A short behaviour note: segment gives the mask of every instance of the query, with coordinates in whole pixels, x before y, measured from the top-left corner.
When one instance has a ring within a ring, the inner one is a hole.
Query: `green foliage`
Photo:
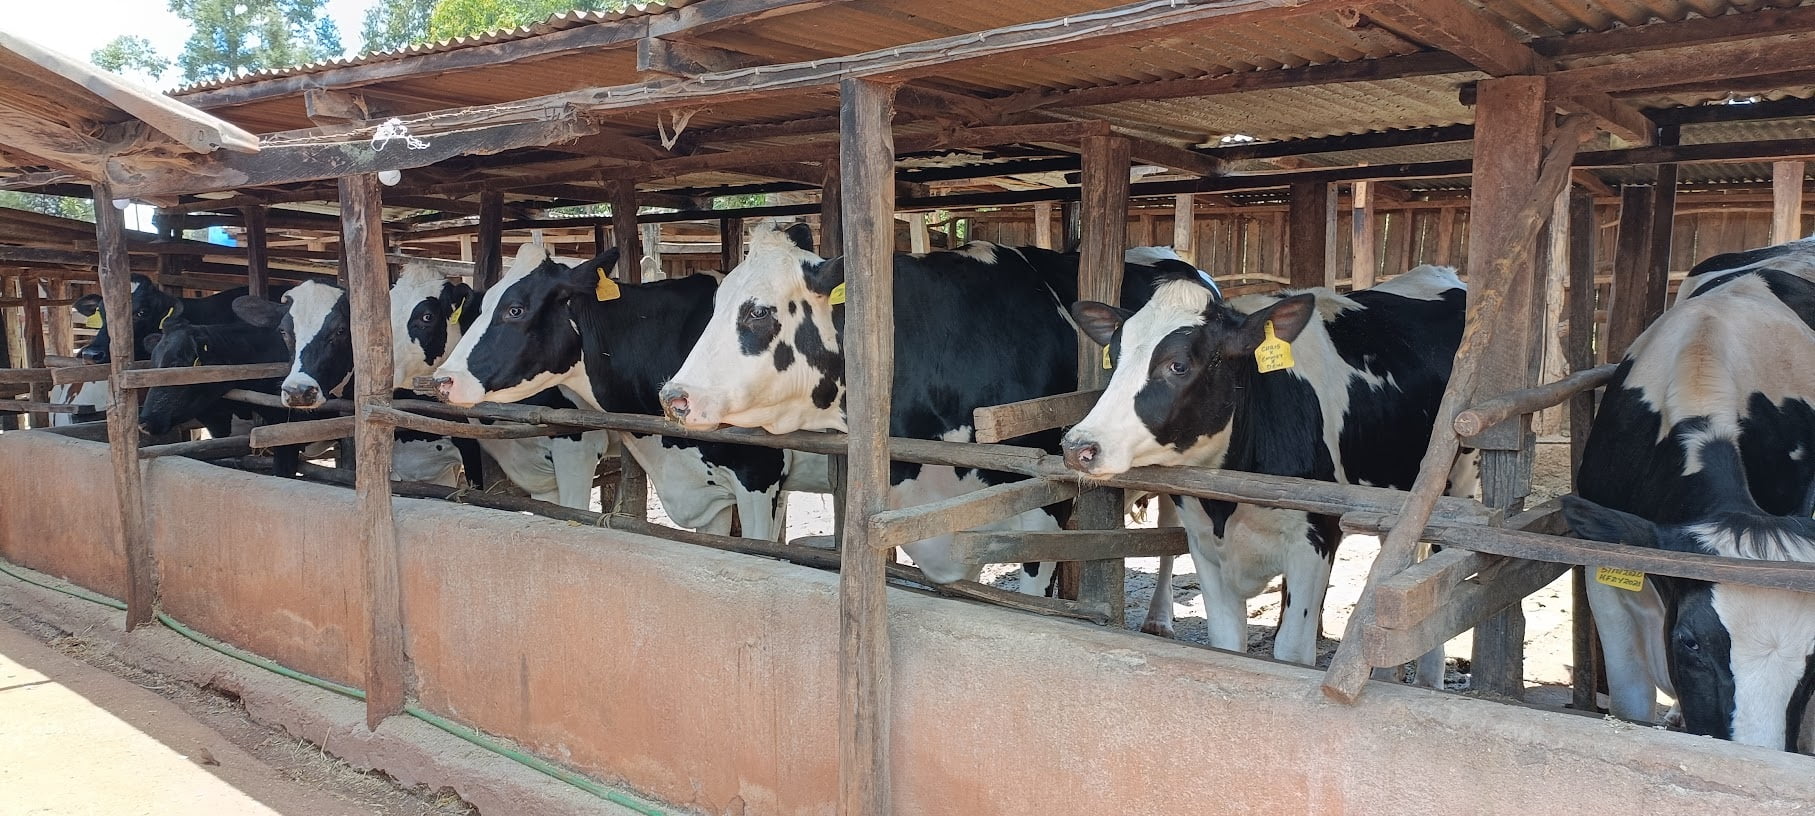
[[[768,195],[760,193],[714,197],[712,204],[712,209],[733,209],[764,206],[768,203]]]
[[[154,81],[170,67],[170,60],[159,55],[154,45],[146,38],[133,35],[121,35],[91,53],[90,60],[94,65],[116,74],[141,73]]]
[[[86,199],[11,191],[0,191],[0,207],[15,209],[93,222],[95,218],[92,202]]]
[[[381,0],[367,10],[363,23],[361,53],[398,50],[411,45],[428,41],[431,16],[438,4],[438,0]]]
[[[195,27],[177,61],[187,82],[230,77],[247,72],[293,66],[341,56],[342,48],[334,21],[324,13],[326,0],[168,0],[169,9]]]
[[[529,25],[541,22],[554,15],[570,11],[620,10],[628,6],[628,0],[438,0],[430,17],[428,27],[428,39],[436,41]],[[383,0],[387,3],[399,3],[405,0]]]

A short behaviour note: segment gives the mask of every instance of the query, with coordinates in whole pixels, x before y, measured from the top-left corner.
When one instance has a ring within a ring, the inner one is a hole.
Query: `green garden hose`
[[[478,731],[447,719],[413,705],[405,705],[404,713],[483,749],[516,762],[588,793],[646,816],[667,816],[662,810],[599,784],[590,779],[529,754],[494,742]],[[273,673],[351,698],[364,701],[366,695],[362,690],[296,671],[263,657],[234,647],[191,629],[163,612],[157,612],[156,620],[191,641],[217,652]],[[75,586],[60,586],[45,582],[15,570],[8,562],[0,559],[0,572],[29,584],[118,610],[127,609],[124,603]]]

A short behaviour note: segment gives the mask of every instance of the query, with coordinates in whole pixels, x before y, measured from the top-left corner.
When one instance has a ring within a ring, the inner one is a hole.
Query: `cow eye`
[[[774,315],[775,311],[773,307],[765,305],[758,305],[750,308],[748,312],[747,319],[752,322],[764,320],[768,319]]]
[[[1167,372],[1174,376],[1182,376],[1188,373],[1189,368],[1184,362],[1178,361],[1173,361],[1167,364]]]
[[[1686,632],[1682,632],[1677,635],[1677,644],[1687,651],[1697,653],[1701,652],[1701,645],[1694,635]]]
[[[503,315],[506,319],[515,320],[520,320],[525,316],[527,311],[525,307],[519,304],[512,304],[505,309]]]
[[[429,324],[433,323],[435,319],[435,315],[431,313],[425,312],[421,317],[419,322],[425,324]]]

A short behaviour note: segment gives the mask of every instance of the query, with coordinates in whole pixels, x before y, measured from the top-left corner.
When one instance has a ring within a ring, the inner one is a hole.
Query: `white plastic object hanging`
[[[133,203],[130,199],[115,199],[111,202],[115,209],[123,211],[127,210]]]
[[[378,172],[377,176],[378,180],[385,186],[394,186],[400,183],[402,177],[400,171],[393,169],[389,169]]]
[[[371,146],[374,151],[382,151],[389,142],[395,139],[402,139],[408,148],[414,150],[426,149],[430,146],[428,142],[410,134],[408,128],[400,118],[394,117],[379,125],[371,139]]]

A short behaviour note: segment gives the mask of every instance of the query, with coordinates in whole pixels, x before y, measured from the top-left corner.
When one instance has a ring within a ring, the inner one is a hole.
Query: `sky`
[[[10,0],[0,26],[10,33],[20,35],[68,55],[86,60],[91,52],[120,35],[131,34],[148,38],[163,56],[173,59],[181,50],[190,33],[189,25],[169,11],[165,0],[66,0],[47,2],[40,0]],[[365,12],[376,0],[326,0],[327,14],[336,21],[343,45],[350,50],[357,49]],[[161,89],[181,84],[180,72],[173,68],[154,84]]]

